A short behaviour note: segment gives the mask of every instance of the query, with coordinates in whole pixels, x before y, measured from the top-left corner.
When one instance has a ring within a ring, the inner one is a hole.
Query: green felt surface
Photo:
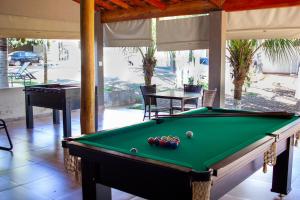
[[[207,170],[210,166],[218,162],[244,148],[256,141],[264,137],[269,133],[290,123],[298,118],[296,116],[290,119],[285,119],[261,117],[223,117],[189,118],[182,118],[164,119],[163,123],[158,124],[153,120],[134,125],[116,129],[104,131],[98,134],[84,136],[76,140],[78,142],[98,147],[100,147],[128,154],[132,154],[143,157],[170,163],[178,165],[192,168],[197,171]],[[180,137],[181,142],[179,147],[175,150],[171,149],[152,146],[147,143],[147,138],[159,136],[163,136],[171,135]],[[229,112],[221,109],[216,109],[210,112],[205,108],[203,108],[184,113],[186,114],[211,113]],[[186,138],[185,131],[193,131],[194,135],[192,139]],[[134,147],[138,149],[138,153],[131,153],[130,149]]]

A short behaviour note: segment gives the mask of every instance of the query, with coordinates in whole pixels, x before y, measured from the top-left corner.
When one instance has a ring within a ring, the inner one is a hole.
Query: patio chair
[[[184,92],[188,92],[199,93],[199,98],[195,99],[188,99],[184,101],[184,110],[186,111],[192,109],[197,108],[199,104],[198,103],[200,96],[201,98],[202,90],[202,85],[192,85],[184,84]],[[181,106],[172,106],[172,110],[181,110]]]
[[[13,79],[20,79],[18,80],[22,79],[25,86],[25,84],[26,80],[30,80],[30,84],[32,79],[36,79],[36,78],[32,73],[27,70],[27,69],[30,64],[30,62],[25,62],[18,70],[17,72],[12,72],[8,73],[8,77],[11,81],[12,87],[13,85]]]
[[[151,97],[151,100],[150,97],[145,96],[146,94],[155,93],[156,91],[156,85],[152,85],[150,86],[140,86],[140,87],[142,94],[144,102],[144,114],[143,121],[147,117],[151,118],[150,107],[150,99],[151,101],[151,112],[153,112],[155,113],[155,117],[158,117],[158,113],[161,112],[169,112],[171,115],[171,108],[169,107],[160,107],[157,105],[157,101],[156,98]],[[148,112],[148,116],[147,114]]]
[[[217,89],[213,89],[215,90],[203,90],[202,105],[202,107],[213,107],[213,105],[217,91]]]
[[[9,135],[9,132],[8,132],[6,124],[4,120],[0,119],[0,130],[4,129],[4,130],[6,133],[7,138],[9,143],[9,147],[4,147],[0,146],[0,150],[4,150],[9,151],[13,149],[13,145],[11,139]]]

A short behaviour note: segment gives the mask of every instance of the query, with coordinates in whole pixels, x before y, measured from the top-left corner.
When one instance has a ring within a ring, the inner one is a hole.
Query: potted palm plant
[[[241,107],[242,92],[243,86],[246,80],[249,79],[249,71],[253,61],[253,58],[256,52],[261,49],[267,56],[270,60],[274,62],[283,60],[290,61],[294,58],[300,54],[300,49],[299,40],[279,39],[270,39],[266,40],[232,40],[228,41],[227,49],[229,54],[227,58],[232,68],[232,76],[234,87],[234,105],[237,109]]]

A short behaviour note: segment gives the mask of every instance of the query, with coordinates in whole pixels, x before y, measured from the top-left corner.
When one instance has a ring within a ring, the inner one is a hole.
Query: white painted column
[[[296,83],[296,88],[295,99],[296,97],[299,101],[300,99],[300,70],[299,68],[298,75]]]
[[[104,52],[103,35],[103,25],[101,22],[101,16],[100,12],[95,12],[95,65],[96,69],[95,70],[96,80],[96,84],[98,88],[98,105],[100,109],[104,108],[104,61],[103,50]]]
[[[214,107],[224,107],[225,95],[225,61],[226,39],[227,15],[226,11],[215,11],[209,13],[210,17],[209,52],[209,89],[217,89],[217,93],[214,104]]]
[[[0,88],[5,88],[9,86],[8,83],[8,64],[8,58],[7,43],[7,39],[5,38],[0,38]]]
[[[101,22],[101,14],[99,11],[95,11],[95,18],[94,31],[95,40],[94,38],[95,58],[95,83],[97,87],[97,92],[98,108],[103,109],[104,107],[104,67],[103,62],[104,64],[103,55],[104,48],[103,33],[103,25]],[[112,199],[112,195],[111,188],[103,185],[101,184],[96,184],[96,199],[106,200],[110,200]],[[96,112],[98,111],[97,109]]]

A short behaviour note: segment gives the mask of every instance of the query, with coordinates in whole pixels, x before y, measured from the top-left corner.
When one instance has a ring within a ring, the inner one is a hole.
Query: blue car
[[[201,57],[200,60],[200,64],[207,65],[209,64],[209,61],[207,57]]]
[[[14,65],[18,66],[21,65],[26,62],[36,63],[40,63],[38,62],[42,61],[42,57],[37,54],[33,52],[25,51],[16,51],[9,54],[9,65]]]

